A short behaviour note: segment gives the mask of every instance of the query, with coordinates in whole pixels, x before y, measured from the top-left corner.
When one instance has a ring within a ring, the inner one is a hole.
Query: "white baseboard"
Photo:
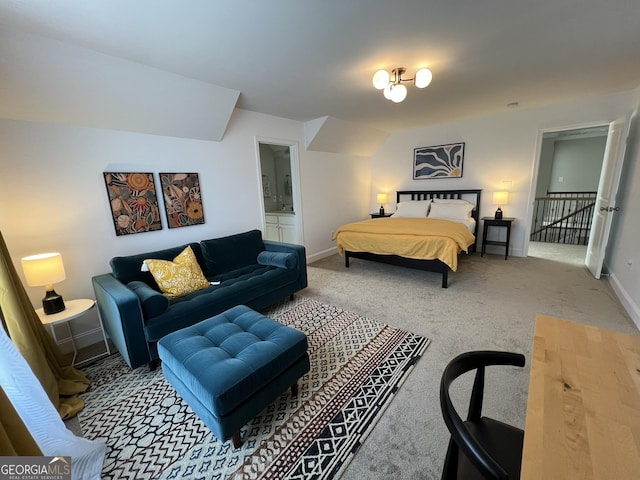
[[[307,257],[307,263],[311,263],[322,259],[335,254],[338,253],[337,248],[338,247],[333,247],[328,249],[312,255],[308,256]]]
[[[640,308],[619,281],[613,273],[608,276],[608,280],[614,292],[638,329],[640,330]]]

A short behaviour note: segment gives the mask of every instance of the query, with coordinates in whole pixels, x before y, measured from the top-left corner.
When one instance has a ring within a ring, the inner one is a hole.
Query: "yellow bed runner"
[[[428,218],[390,218],[373,219],[342,225],[334,235],[340,255],[345,251],[364,252],[386,255],[396,255],[408,258],[419,259],[439,259],[450,267],[453,271],[457,271],[457,255],[462,251],[468,251],[468,247],[475,243],[475,238],[463,224],[448,220]]]

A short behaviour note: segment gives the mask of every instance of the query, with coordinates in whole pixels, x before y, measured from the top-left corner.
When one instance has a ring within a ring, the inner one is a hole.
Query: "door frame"
[[[527,210],[524,242],[523,247],[523,253],[524,257],[528,257],[532,221],[534,213],[536,192],[540,163],[540,158],[542,151],[542,146],[544,135],[548,133],[569,131],[590,128],[604,127],[605,126],[610,127],[612,121],[596,121],[592,122],[555,127],[539,128],[538,131],[531,177]]]
[[[283,146],[289,147],[291,172],[292,193],[297,243],[304,246],[301,192],[299,156],[299,146],[298,141],[271,137],[255,136],[254,140],[255,153],[257,166],[259,189],[259,202],[261,214],[262,232],[266,232],[266,216],[261,177],[262,179],[262,168],[260,158],[260,144],[265,144]]]

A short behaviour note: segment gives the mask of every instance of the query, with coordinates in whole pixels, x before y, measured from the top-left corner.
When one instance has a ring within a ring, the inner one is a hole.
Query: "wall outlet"
[[[631,259],[627,260],[627,262],[628,270],[631,271],[632,269],[633,263],[633,259]]]
[[[331,231],[330,234],[330,238],[332,241],[335,233],[335,232],[336,231]]]

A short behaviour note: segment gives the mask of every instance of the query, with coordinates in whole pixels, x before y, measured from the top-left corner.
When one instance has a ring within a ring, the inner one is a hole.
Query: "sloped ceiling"
[[[217,141],[222,140],[240,92],[136,63],[56,41],[14,32],[5,28],[0,33],[0,116],[14,119],[129,131],[158,135]]]
[[[112,0],[106,1],[60,0],[53,2],[0,0],[0,25],[60,41],[240,93],[236,107],[304,122],[330,117],[371,131],[391,132],[504,111],[511,101],[523,109],[575,98],[632,90],[640,84],[640,38],[637,28],[640,11],[640,2],[621,0],[538,0],[529,2],[458,0],[454,2],[354,0],[323,2],[240,0]],[[371,86],[371,75],[379,68],[407,67],[407,77],[423,65],[433,70],[434,80],[429,87],[421,91],[410,85],[407,99],[401,105],[390,102]]]

